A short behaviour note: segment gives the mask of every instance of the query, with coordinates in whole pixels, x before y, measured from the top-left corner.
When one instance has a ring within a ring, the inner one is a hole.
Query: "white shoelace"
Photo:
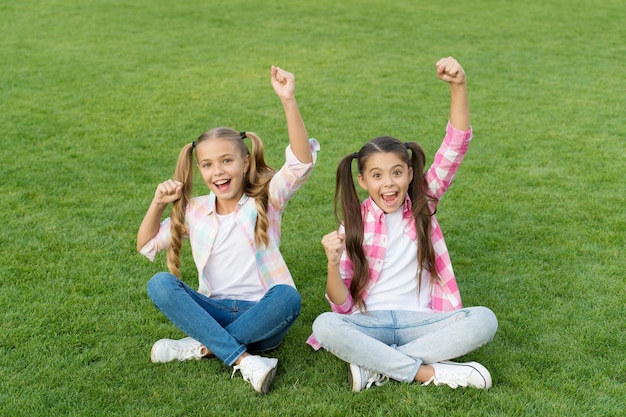
[[[255,363],[246,361],[246,365],[245,366],[240,363],[241,364],[233,366],[233,371],[231,375],[231,379],[233,378],[235,374],[238,370],[241,372],[242,376],[246,381],[250,382],[250,377],[254,372],[255,369],[250,368]]]
[[[383,376],[382,374],[375,373],[369,377],[366,383],[365,389],[369,389],[372,385],[380,386],[384,385],[388,380],[389,379],[387,376]]]
[[[169,345],[173,350],[177,351],[177,355],[179,359],[183,359],[188,358],[192,356],[201,356],[202,345],[198,344],[197,342],[193,343],[188,342],[184,343],[179,342],[173,345]]]

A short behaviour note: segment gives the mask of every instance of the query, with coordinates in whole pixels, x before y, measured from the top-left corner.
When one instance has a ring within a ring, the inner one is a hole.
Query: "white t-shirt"
[[[425,312],[433,312],[429,307],[430,303],[430,273],[425,269],[422,274],[421,283],[418,293],[417,278],[417,242],[413,240],[405,233],[401,209],[393,213],[385,214],[385,219],[387,231],[387,247],[380,276],[369,293],[366,300],[367,311],[380,310],[405,310]]]
[[[233,299],[253,301],[257,301],[262,298],[265,292],[258,275],[254,253],[241,229],[236,223],[234,213],[224,215],[217,214],[219,226],[212,250],[205,267],[204,274],[208,277],[211,290],[211,298],[222,299]]]

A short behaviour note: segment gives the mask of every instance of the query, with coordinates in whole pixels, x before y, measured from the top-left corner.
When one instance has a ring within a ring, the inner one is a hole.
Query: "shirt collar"
[[[214,213],[215,211],[216,201],[216,197],[214,193],[210,193],[208,197],[208,203],[207,214],[210,215]],[[249,197],[244,193],[240,199],[237,204],[236,211],[238,210],[240,206],[244,205],[247,201]]]

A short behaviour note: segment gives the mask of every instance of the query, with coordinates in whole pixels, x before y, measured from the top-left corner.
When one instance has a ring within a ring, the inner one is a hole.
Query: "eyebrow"
[[[235,154],[227,153],[225,154],[220,155],[215,159],[222,159],[226,157],[233,157],[234,155]],[[207,161],[211,161],[211,159],[209,158],[205,158],[201,160],[199,160],[199,164],[200,163]]]
[[[404,165],[402,164],[397,164],[391,167],[392,170],[398,168],[398,167],[403,169],[404,167]],[[366,172],[370,173],[375,170],[378,170],[385,171],[381,168],[377,167],[372,167],[371,169]]]

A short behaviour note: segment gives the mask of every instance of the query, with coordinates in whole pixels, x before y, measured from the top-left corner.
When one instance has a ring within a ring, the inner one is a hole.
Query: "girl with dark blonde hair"
[[[254,132],[241,132],[225,127],[212,128],[181,150],[173,178],[158,185],[151,204],[138,231],[137,250],[153,261],[157,252],[167,249],[167,264],[170,271],[156,274],[148,283],[148,294],[158,309],[188,337],[179,340],[161,339],[154,344],[151,351],[151,361],[157,363],[195,359],[214,356],[241,373],[258,393],[267,393],[277,370],[277,359],[257,355],[277,348],[299,315],[301,300],[289,271],[279,251],[281,216],[286,204],[310,176],[320,146],[315,139],[309,139],[295,97],[295,77],[281,68],[271,66],[271,83],[282,104],[286,116],[289,144],[286,150],[286,163],[277,172],[265,163],[263,143]],[[193,257],[198,272],[199,286],[197,292],[181,281],[180,258],[181,242],[188,237]],[[195,164],[211,194],[191,198]],[[172,203],[170,217],[161,221],[164,211]],[[247,138],[251,143],[251,149],[244,143]]]
[[[451,100],[450,117],[443,143],[436,154],[432,166],[425,172],[425,154],[418,144],[384,136],[373,139],[356,152],[346,156],[339,163],[335,196],[335,215],[342,223],[339,229],[324,236],[322,242],[328,259],[326,293],[332,311],[321,314],[313,323],[313,334],[308,342],[316,349],[324,348],[349,364],[349,383],[353,391],[358,392],[383,383],[389,378],[397,381],[488,389],[492,383],[489,371],[478,362],[458,363],[448,361],[466,354],[490,341],[497,330],[497,320],[492,311],[484,307],[463,307],[443,236],[435,215],[438,202],[450,185],[467,150],[472,136],[465,73],[454,57],[438,60],[436,67],[438,78],[450,84]],[[353,159],[357,159],[358,183],[370,196],[361,203],[358,199],[351,168]],[[341,206],[341,220],[338,211],[339,202]]]

